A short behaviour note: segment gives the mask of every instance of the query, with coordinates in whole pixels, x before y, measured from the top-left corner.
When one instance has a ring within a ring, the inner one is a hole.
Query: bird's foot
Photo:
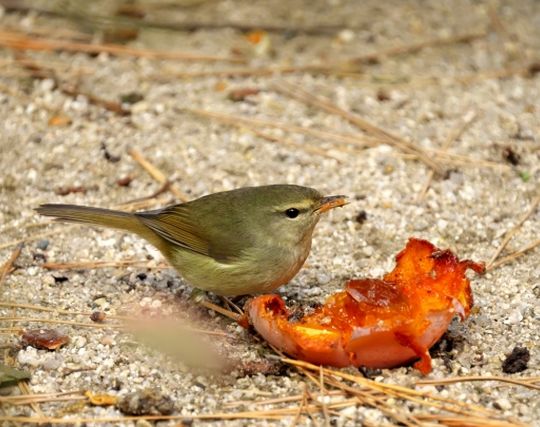
[[[193,288],[191,292],[190,299],[196,303],[200,303],[203,301],[208,301],[208,295],[206,291],[200,289],[194,288]]]

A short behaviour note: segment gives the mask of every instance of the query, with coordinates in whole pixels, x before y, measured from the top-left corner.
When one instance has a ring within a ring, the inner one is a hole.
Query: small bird
[[[208,195],[192,201],[150,211],[131,213],[92,207],[61,204],[45,204],[36,209],[38,213],[64,221],[83,223],[130,231],[145,239],[157,248],[177,271],[194,287],[223,296],[231,296],[269,292],[290,281],[302,267],[311,249],[312,234],[321,214],[333,208],[347,204],[347,197],[342,195],[324,197],[315,189],[294,185],[270,185],[255,187],[247,187]]]

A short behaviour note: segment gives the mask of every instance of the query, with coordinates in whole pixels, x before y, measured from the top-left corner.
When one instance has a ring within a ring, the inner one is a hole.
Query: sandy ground
[[[540,57],[540,3],[532,0],[515,2],[459,1],[451,2],[337,1],[256,2],[209,1],[169,16],[156,12],[155,18],[319,26],[334,25],[351,30],[323,34],[269,33],[270,46],[252,45],[240,31],[224,29],[176,33],[144,29],[130,45],[226,56],[238,51],[248,57],[249,66],[331,64],[383,49],[452,35],[488,32],[474,41],[433,47],[360,65],[355,75],[300,73],[283,76],[243,77],[209,76],[185,78],[181,73],[210,72],[244,66],[219,62],[184,62],[59,52],[28,52],[26,57],[55,69],[61,81],[78,83],[81,91],[114,101],[135,91],[143,100],[128,106],[132,114],[123,117],[89,102],[88,98],[63,94],[51,79],[34,79],[13,61],[14,52],[1,49],[0,94],[0,261],[5,262],[16,247],[10,242],[27,239],[15,269],[0,287],[1,301],[81,312],[100,310],[108,314],[167,313],[189,310],[205,329],[228,332],[230,338],[213,338],[239,369],[222,377],[167,365],[161,357],[140,347],[129,335],[114,329],[3,320],[0,327],[59,327],[72,341],[55,352],[20,347],[16,332],[0,332],[3,361],[31,372],[30,389],[34,394],[86,390],[120,396],[154,386],[173,401],[175,415],[262,409],[252,401],[301,393],[308,380],[294,369],[274,361],[271,350],[237,325],[215,313],[193,306],[189,285],[172,269],[151,270],[138,266],[51,271],[42,268],[42,262],[141,260],[155,266],[162,260],[158,252],[139,238],[110,230],[54,225],[30,227],[43,222],[32,209],[45,201],[110,207],[151,194],[161,187],[126,153],[130,147],[138,149],[191,198],[237,187],[285,182],[315,187],[325,194],[347,193],[354,203],[330,213],[318,226],[307,266],[279,293],[294,303],[321,302],[351,277],[379,276],[392,268],[393,258],[411,236],[422,237],[465,258],[487,261],[537,197],[540,177],[540,77],[510,72],[505,78],[493,78],[492,70],[524,69]],[[506,375],[512,378],[539,376],[540,274],[538,248],[471,281],[477,310],[465,323],[453,322],[449,334],[454,345],[434,355],[432,378],[478,375]],[[454,157],[429,155],[443,164],[448,173],[435,176],[424,198],[419,196],[430,173],[426,165],[385,144],[363,149],[280,130],[264,130],[279,139],[292,141],[296,146],[267,141],[247,130],[231,127],[181,111],[186,107],[273,120],[336,133],[360,133],[357,127],[337,116],[275,92],[271,85],[280,79],[326,97],[339,106],[426,149],[439,149],[468,119],[475,118],[447,149]],[[496,410],[500,416],[540,426],[539,391],[487,382],[465,382],[426,390]],[[3,11],[1,28],[65,33],[78,27],[57,18]],[[114,407],[73,406],[72,400],[39,405],[38,409],[48,416],[92,417],[122,416]],[[331,422],[342,425],[390,423],[380,412],[358,405],[331,413]],[[538,208],[522,225],[502,256],[539,239],[540,215]],[[89,322],[88,317],[0,306],[0,315]],[[422,376],[410,366],[375,373],[376,381],[412,386]],[[501,366],[508,353],[517,346],[530,350],[528,368],[516,374],[503,374]],[[259,88],[260,92],[233,103],[226,95],[236,88]],[[36,416],[35,408],[3,405],[0,414]],[[250,425],[248,420],[212,421],[193,420],[193,424]],[[168,193],[158,196],[155,206],[164,206],[175,199]],[[321,414],[300,421],[304,426],[325,422]],[[292,416],[266,423],[290,425]],[[130,185],[120,186],[117,180],[132,177]],[[245,405],[225,406],[240,399]],[[417,409],[403,405],[403,413]]]

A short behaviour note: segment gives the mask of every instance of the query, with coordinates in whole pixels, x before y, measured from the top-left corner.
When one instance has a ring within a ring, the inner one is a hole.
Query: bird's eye
[[[296,218],[299,214],[299,210],[295,208],[290,208],[286,210],[285,213],[287,217],[292,219]]]

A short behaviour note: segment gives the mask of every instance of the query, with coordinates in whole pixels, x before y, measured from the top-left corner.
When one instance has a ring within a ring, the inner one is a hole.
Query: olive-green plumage
[[[292,185],[272,185],[257,187],[249,187],[213,194],[185,203],[147,212],[130,213],[90,207],[58,204],[42,204],[37,210],[40,214],[54,217],[59,220],[83,223],[115,228],[132,232],[145,239],[158,248],[171,264],[195,287],[222,295],[239,295],[271,291],[291,280],[302,266],[310,251],[313,230],[322,212],[345,203],[344,196],[324,197],[314,189]]]

